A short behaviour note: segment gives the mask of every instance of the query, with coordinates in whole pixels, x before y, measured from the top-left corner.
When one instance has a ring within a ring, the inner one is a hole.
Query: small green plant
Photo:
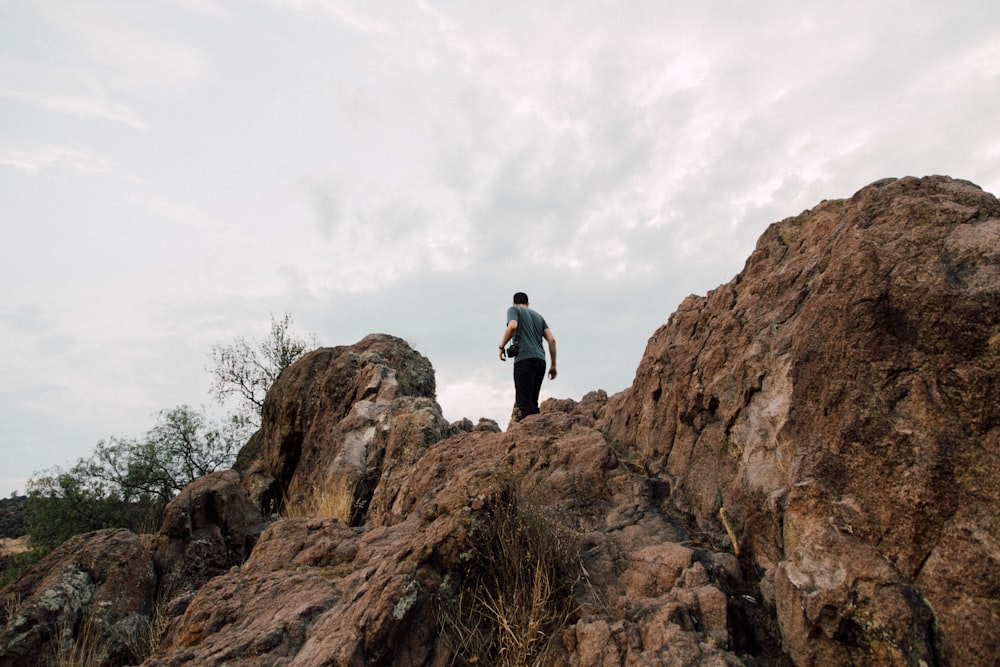
[[[551,639],[567,622],[574,610],[573,593],[582,573],[576,532],[561,522],[555,509],[519,493],[512,482],[504,480],[474,539],[478,545],[470,555],[470,565],[462,582],[448,600],[439,600],[440,621],[454,649],[454,664],[487,664],[502,667],[523,667],[542,664]]]

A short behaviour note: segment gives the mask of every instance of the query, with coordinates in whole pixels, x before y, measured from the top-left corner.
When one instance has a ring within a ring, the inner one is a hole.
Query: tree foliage
[[[28,532],[35,548],[51,549],[73,535],[102,528],[121,527],[138,532],[149,532],[157,528],[164,507],[174,495],[196,479],[213,471],[230,467],[241,444],[239,429],[231,422],[214,424],[203,414],[185,405],[160,413],[159,421],[145,436],[137,439],[110,438],[98,443],[90,457],[81,459],[68,470],[53,468],[28,482]]]
[[[212,351],[213,366],[210,370],[213,376],[212,393],[221,404],[232,398],[237,398],[236,418],[247,436],[260,427],[263,404],[266,393],[283,370],[293,363],[312,347],[316,346],[315,338],[311,337],[308,341],[294,336],[290,331],[292,319],[287,312],[279,321],[272,314],[270,335],[262,341],[251,342],[239,336],[229,345],[216,345]]]
[[[38,474],[28,485],[27,530],[36,553],[51,550],[73,535],[102,528],[123,527],[140,533],[157,530],[164,506],[189,483],[213,471],[231,467],[242,444],[259,428],[264,396],[282,370],[302,356],[316,342],[299,339],[290,333],[292,318],[287,312],[279,321],[272,314],[270,334],[265,340],[253,343],[239,336],[230,344],[213,347],[213,394],[222,403],[235,396],[238,403],[235,414],[222,422],[214,422],[203,413],[184,405],[160,413],[156,425],[139,439],[111,437],[98,443],[90,456],[67,469],[55,467]]]

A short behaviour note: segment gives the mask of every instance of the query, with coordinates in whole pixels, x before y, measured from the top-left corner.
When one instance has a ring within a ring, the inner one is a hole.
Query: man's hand
[[[513,337],[518,325],[517,320],[514,319],[509,321],[507,326],[501,338],[501,342],[499,352],[499,357],[501,361],[506,361],[505,344]]]
[[[551,367],[548,374],[550,379],[554,380],[557,376],[557,370],[556,366],[557,360],[557,349],[555,337],[550,329],[546,328],[543,332],[543,335],[548,344]]]

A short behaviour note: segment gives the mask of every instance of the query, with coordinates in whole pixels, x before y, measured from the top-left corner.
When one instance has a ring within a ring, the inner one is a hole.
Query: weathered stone
[[[23,577],[0,592],[0,667],[11,667],[44,664],[60,664],[75,655],[78,661],[95,666],[128,664],[140,656],[146,647],[156,583],[152,559],[141,538],[126,530],[108,529],[71,538],[31,568]]]
[[[374,488],[382,474],[382,463],[405,465],[407,456],[420,455],[416,443],[406,445],[405,451],[385,454],[395,431],[398,442],[398,429],[417,428],[424,436],[423,448],[454,431],[441,415],[435,400],[435,380],[430,362],[397,337],[371,334],[352,346],[316,349],[284,371],[267,394],[263,410],[263,425],[256,446],[259,450],[255,460],[247,464],[244,485],[265,513],[321,513],[355,524],[364,521]],[[416,413],[421,413],[422,424],[414,423]],[[399,453],[404,457],[396,462],[392,454]]]
[[[193,485],[169,509],[153,551],[166,586],[188,585],[166,608],[173,621],[148,665],[390,665],[431,667],[541,658],[548,667],[607,665],[994,665],[1000,652],[1000,486],[1000,386],[1000,203],[969,183],[934,177],[880,181],[847,200],[831,201],[768,228],[740,275],[705,297],[689,297],[650,341],[631,388],[609,399],[604,392],[543,402],[541,412],[500,432],[491,421],[446,423],[435,400],[431,364],[399,339],[376,334],[351,347],[318,350],[286,370],[267,396],[262,430],[246,453],[243,486],[277,519],[255,540],[260,518],[230,472]],[[17,583],[26,600],[43,592],[81,590],[44,567]],[[519,617],[517,601],[554,593]],[[10,617],[3,638],[18,624]]]
[[[785,643],[796,662],[820,665],[944,660],[956,664],[992,664],[1000,652],[996,583],[1000,578],[997,516],[1000,505],[998,448],[1000,403],[989,398],[1000,394],[1000,202],[971,184],[942,177],[881,180],[846,200],[831,201],[769,227],[738,277],[704,297],[689,297],[650,341],[632,387],[614,398],[606,409],[609,435],[616,444],[636,453],[650,473],[672,482],[671,504],[722,531],[715,512],[720,491],[742,547],[765,573]],[[956,537],[967,549],[954,548]]]
[[[263,519],[240,484],[239,476],[231,470],[212,473],[195,481],[187,487],[166,506],[160,531],[153,538],[151,549],[159,575],[160,595],[169,597],[196,591],[211,578],[222,574],[246,560],[264,525]]]

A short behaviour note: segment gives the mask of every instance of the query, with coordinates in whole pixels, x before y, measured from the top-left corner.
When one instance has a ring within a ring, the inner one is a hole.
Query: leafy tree
[[[201,476],[233,465],[240,447],[259,425],[264,396],[282,370],[302,356],[316,342],[295,338],[290,332],[291,316],[287,313],[280,321],[272,315],[270,337],[257,344],[237,337],[232,344],[213,348],[213,392],[221,403],[232,396],[239,399],[237,413],[222,423],[211,422],[205,414],[184,406],[161,412],[157,424],[140,439],[111,438],[98,443],[90,457],[81,459],[67,470],[55,466],[28,482],[27,530],[36,553],[49,551],[73,535],[102,528],[123,527],[140,533],[156,530],[164,507],[176,493]]]
[[[73,535],[109,527],[125,527],[139,532],[149,527],[154,509],[153,499],[139,498],[129,501],[123,495],[88,477],[89,461],[82,459],[68,471],[56,467],[29,481],[28,496],[27,528],[33,550],[45,554]]]
[[[287,312],[280,321],[272,315],[270,335],[261,342],[250,342],[240,336],[228,345],[216,345],[212,351],[213,366],[210,370],[213,376],[212,393],[221,404],[233,396],[238,400],[237,412],[234,418],[248,436],[260,427],[262,407],[266,393],[282,371],[301,357],[308,350],[317,346],[314,335],[308,341],[295,337],[290,331],[292,319]]]
[[[98,444],[90,461],[89,473],[92,478],[101,480],[130,497],[155,497],[164,503],[195,479],[231,465],[241,444],[240,437],[232,420],[221,424],[211,424],[204,415],[185,406],[160,413],[160,422],[140,440],[112,439]]]
[[[140,439],[122,439],[113,437],[98,443],[91,457],[81,459],[69,470],[54,468],[29,481],[28,504],[28,532],[35,548],[51,549],[75,534],[108,527],[123,527],[138,532],[148,532],[157,528],[164,506],[177,493],[197,478],[232,465],[241,442],[238,430],[231,421],[221,424],[211,423],[205,415],[184,405],[161,413],[158,423]]]

